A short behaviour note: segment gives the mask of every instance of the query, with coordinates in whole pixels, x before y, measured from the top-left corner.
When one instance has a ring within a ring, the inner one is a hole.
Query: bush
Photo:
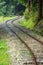
[[[27,8],[24,13],[24,17],[27,21],[29,19],[29,15],[28,8]]]
[[[38,13],[39,12],[32,12],[32,10],[28,16],[28,12],[25,12],[24,15],[24,19],[23,17],[21,21],[20,19],[20,23],[19,21],[20,25],[21,25],[27,28],[32,29],[33,29],[37,21]]]

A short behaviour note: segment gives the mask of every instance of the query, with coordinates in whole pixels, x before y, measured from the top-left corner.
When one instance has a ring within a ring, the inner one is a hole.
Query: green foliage
[[[28,28],[33,29],[34,25],[34,21],[33,23],[32,19],[30,19],[27,21],[24,19],[22,19],[19,23],[20,25],[25,27]]]
[[[35,24],[36,24],[38,13],[39,12],[31,12],[28,20],[26,18],[22,18],[19,23],[21,25],[27,28],[33,29]],[[27,17],[27,14],[26,15]],[[33,16],[33,14],[34,14],[34,15]]]
[[[27,28],[32,29],[33,29],[36,23],[37,23],[38,17],[37,4],[36,2],[38,1],[34,0],[34,2],[33,0],[30,6],[30,10],[29,8],[29,4],[24,13],[24,18],[19,22],[20,24],[21,25]]]
[[[27,7],[24,13],[24,17],[27,21],[28,20],[30,15],[29,14],[28,8]]]
[[[25,7],[28,2],[28,0],[18,0],[18,2],[25,5]]]
[[[5,5],[5,1],[4,0],[2,1],[0,0],[0,15],[3,15],[5,11],[6,6]]]
[[[4,39],[3,39],[1,40],[0,41],[0,65],[9,65],[9,54],[7,52],[7,48],[8,48],[5,43],[8,41]]]
[[[13,0],[1,0],[3,1],[0,0],[0,15],[4,15],[2,16],[6,15],[4,16],[9,15],[13,15],[11,14],[15,15],[14,14],[13,10],[15,6],[15,1]],[[17,3],[17,2],[16,1],[16,3]]]
[[[16,16],[7,16],[9,17],[5,16],[7,17],[1,16],[0,17],[0,22],[4,22],[10,19],[16,18],[14,17]]]
[[[14,10],[15,11],[14,9],[16,8],[14,7],[21,3],[22,5],[26,5],[24,4],[28,1],[26,0],[0,0],[0,15],[4,15],[2,16],[6,15],[4,16],[14,15],[15,14]]]

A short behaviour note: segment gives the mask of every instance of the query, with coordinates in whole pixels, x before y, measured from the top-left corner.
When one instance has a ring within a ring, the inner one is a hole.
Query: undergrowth
[[[36,23],[37,20],[37,14],[38,14],[38,12],[31,12],[30,15],[28,15],[25,13],[26,15],[24,15],[24,17],[19,21],[19,25],[26,27],[26,28],[33,29]],[[28,16],[28,17],[27,16]],[[27,17],[27,18],[26,18]]]
[[[6,45],[7,40],[3,39],[1,39],[0,42],[0,65],[9,65],[9,54],[7,52],[8,47]]]

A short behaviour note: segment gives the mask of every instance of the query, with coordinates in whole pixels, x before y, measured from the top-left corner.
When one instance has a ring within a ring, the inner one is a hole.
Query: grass
[[[0,22],[4,22],[10,19],[16,18],[14,17],[16,16],[7,16],[9,17],[5,16],[7,17],[1,16],[0,17]]]
[[[0,41],[0,65],[9,65],[9,54],[7,53],[7,49],[8,47],[6,45],[7,40],[3,39],[1,40]]]
[[[27,28],[33,29],[35,24],[30,18],[27,22],[24,18],[19,22],[19,25],[23,26]]]
[[[19,22],[19,25],[23,26],[30,29],[33,29],[35,24],[36,24],[37,18],[37,12],[35,12],[33,16],[33,13],[30,15],[28,20],[25,19],[25,15]]]

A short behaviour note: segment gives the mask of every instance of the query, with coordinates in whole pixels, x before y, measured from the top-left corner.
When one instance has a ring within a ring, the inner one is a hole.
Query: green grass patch
[[[27,22],[25,19],[22,19],[19,23],[19,25],[23,26],[27,28],[33,29],[35,24],[30,18]]]
[[[24,18],[26,17],[25,16],[19,21],[19,25],[23,26],[30,29],[33,29],[35,24],[36,24],[37,20],[37,12],[33,13],[32,12],[32,15],[30,15],[28,20]]]
[[[8,47],[6,45],[7,40],[3,39],[1,40],[0,41],[0,65],[9,65],[9,54],[7,52]]]
[[[7,17],[1,16],[0,17],[0,22],[4,22],[10,19],[16,18],[14,17],[16,16],[7,16],[9,17],[5,16]]]

